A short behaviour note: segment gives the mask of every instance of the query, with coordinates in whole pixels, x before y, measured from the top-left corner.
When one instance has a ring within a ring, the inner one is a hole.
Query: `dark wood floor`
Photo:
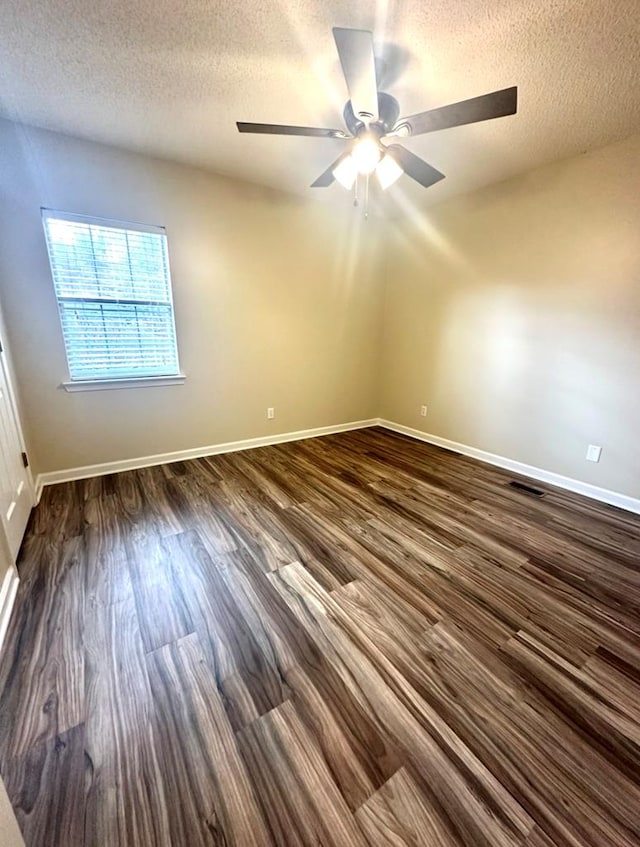
[[[22,581],[0,669],[0,769],[29,847],[174,847],[275,845],[477,847],[640,845],[640,518],[550,488],[541,500],[512,490],[507,473],[452,453],[373,429],[48,487],[32,519],[19,564]]]

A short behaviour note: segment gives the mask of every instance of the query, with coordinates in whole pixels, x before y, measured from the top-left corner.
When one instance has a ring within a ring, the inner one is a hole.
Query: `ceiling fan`
[[[336,180],[346,188],[351,190],[360,173],[368,177],[374,172],[382,189],[388,188],[404,173],[426,188],[445,178],[443,174],[406,148],[396,143],[386,144],[387,139],[407,137],[514,114],[517,109],[517,87],[512,87],[402,118],[397,100],[389,94],[378,91],[372,32],[364,30],[334,27],[333,34],[350,98],[344,107],[343,116],[347,130],[257,123],[237,122],[238,131],[248,133],[318,137],[347,140],[353,143],[313,182],[311,187],[327,187]]]

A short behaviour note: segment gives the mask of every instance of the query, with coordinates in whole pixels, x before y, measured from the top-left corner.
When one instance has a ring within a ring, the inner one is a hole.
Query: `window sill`
[[[144,377],[138,378],[102,380],[87,380],[67,381],[62,383],[61,386],[67,392],[72,392],[133,388],[175,385],[180,385],[184,383],[187,375],[181,374],[171,376]]]

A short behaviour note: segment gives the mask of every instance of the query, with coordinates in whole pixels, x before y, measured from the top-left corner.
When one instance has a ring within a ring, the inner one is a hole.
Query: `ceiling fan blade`
[[[329,187],[335,180],[334,173],[333,173],[336,168],[350,153],[347,151],[340,156],[312,183],[310,187]]]
[[[374,121],[378,119],[378,97],[372,32],[364,30],[341,28],[333,28],[334,37],[343,72],[346,82],[353,110],[356,116],[362,119],[366,118]]]
[[[443,174],[413,153],[400,145],[390,145],[386,150],[392,157],[402,168],[405,173],[426,188],[445,178]]]
[[[237,122],[237,127],[240,133],[246,133],[271,134],[280,135],[320,137],[345,139],[349,137],[343,130],[335,129],[311,127],[268,124],[245,122]]]
[[[498,91],[413,115],[402,119],[395,125],[398,127],[406,125],[410,128],[412,136],[453,127],[492,119],[513,114],[517,112],[517,86]]]

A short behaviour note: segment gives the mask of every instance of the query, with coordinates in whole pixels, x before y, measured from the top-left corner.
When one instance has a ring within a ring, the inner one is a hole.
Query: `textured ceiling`
[[[638,0],[388,0],[349,2],[345,0],[238,0],[234,3],[199,0],[0,0],[0,113],[15,120],[196,165],[290,191],[311,194],[308,184],[337,156],[342,144],[335,140],[238,135],[235,120],[342,127],[341,112],[347,96],[331,33],[332,25],[373,29],[377,54],[387,59],[382,88],[397,97],[404,115],[516,84],[519,88],[519,114],[483,124],[446,130],[406,141],[407,145],[448,176],[430,190],[421,189],[404,176],[388,193],[390,203],[434,203],[550,161],[625,137],[640,129],[639,65],[640,39]],[[336,185],[326,191],[331,202],[346,202],[346,192]]]

